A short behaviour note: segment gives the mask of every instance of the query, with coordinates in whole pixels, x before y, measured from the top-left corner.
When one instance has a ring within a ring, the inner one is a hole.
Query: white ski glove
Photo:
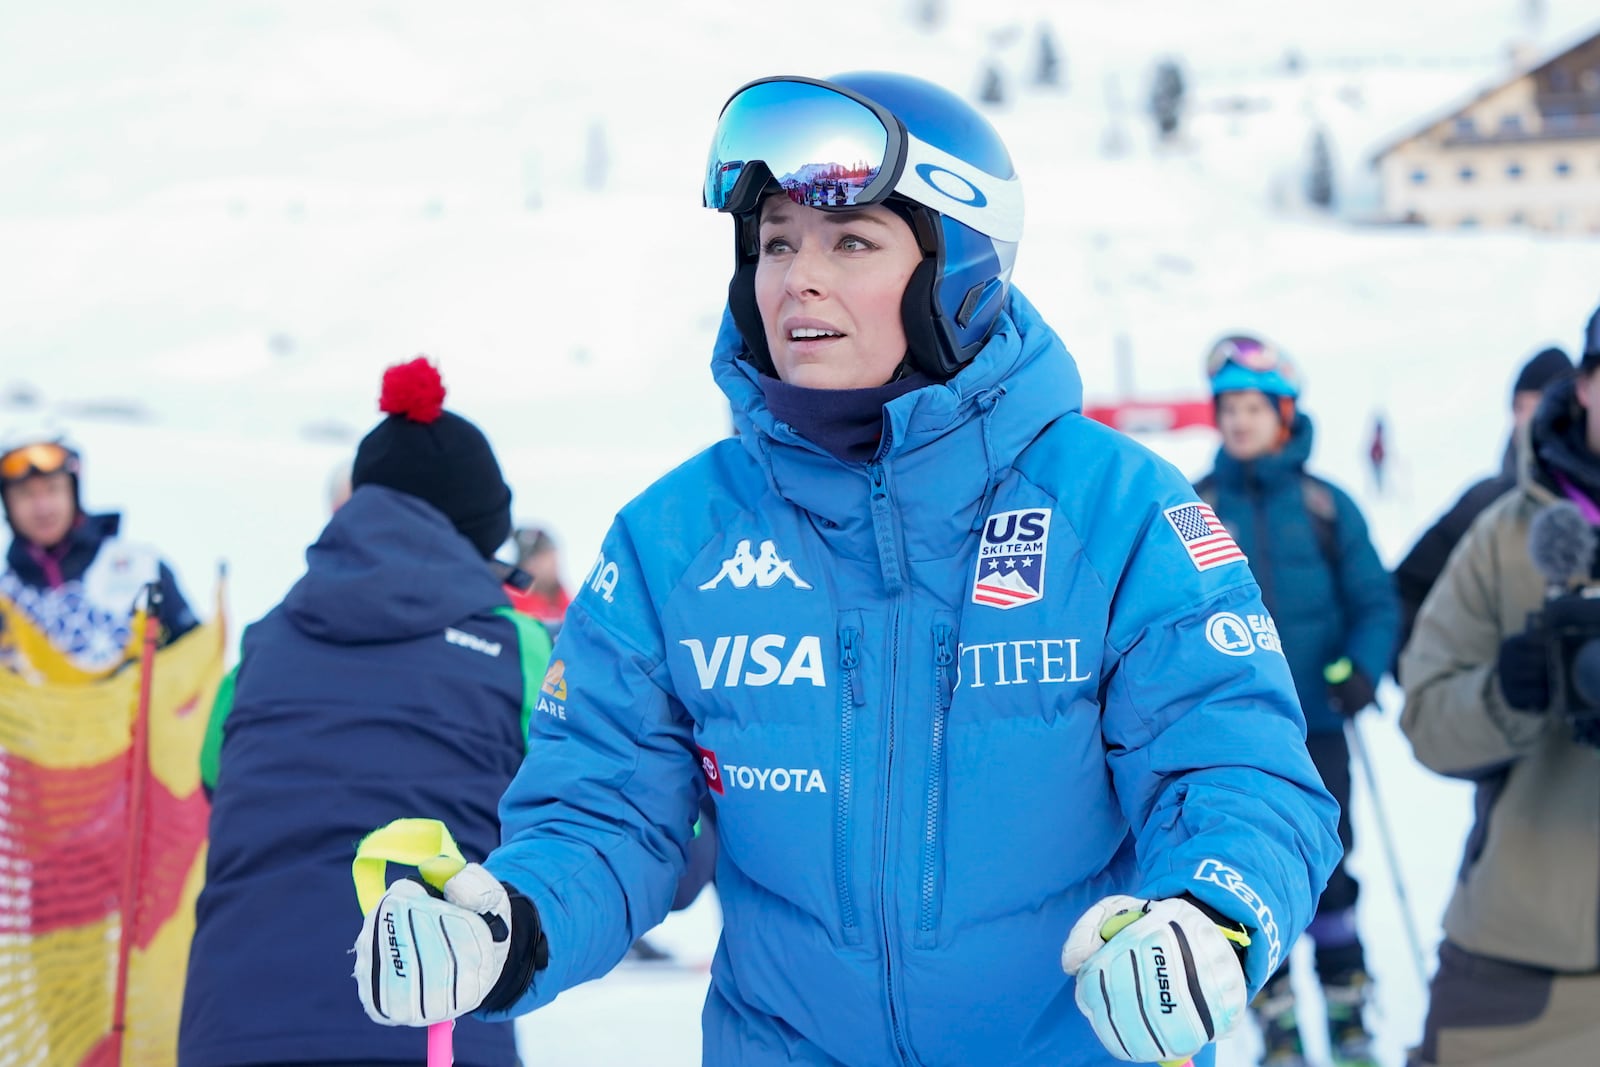
[[[431,895],[422,884],[410,880],[395,882],[366,917],[354,948],[356,959],[354,973],[362,1005],[373,1022],[393,1026],[424,1026],[469,1014],[484,1002],[504,971],[510,949],[511,905],[504,885],[479,864],[469,864],[443,884],[443,900]]]
[[[1242,931],[1226,931],[1197,907],[1182,897],[1148,901],[1126,896],[1109,896],[1093,906],[1076,922],[1062,951],[1062,969],[1077,978],[1076,1002],[1112,1056],[1132,1062],[1184,1061],[1233,1028],[1248,1002],[1245,975],[1232,938],[1249,941]]]

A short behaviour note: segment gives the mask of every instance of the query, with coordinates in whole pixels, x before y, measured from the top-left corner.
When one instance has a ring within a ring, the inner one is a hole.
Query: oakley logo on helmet
[[[964,178],[948,170],[929,163],[917,165],[916,172],[927,184],[955,200],[980,208],[987,206],[987,199],[981,191]]]

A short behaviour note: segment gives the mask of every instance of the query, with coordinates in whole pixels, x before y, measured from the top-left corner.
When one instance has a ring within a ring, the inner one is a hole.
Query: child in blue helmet
[[[1392,584],[1369,539],[1362,516],[1353,501],[1337,487],[1305,471],[1312,440],[1311,422],[1298,408],[1300,377],[1293,363],[1273,345],[1252,335],[1226,336],[1213,347],[1207,365],[1222,442],[1213,472],[1196,487],[1247,554],[1290,668],[1307,723],[1307,746],[1325,784],[1340,803],[1339,835],[1346,850],[1351,848],[1349,755],[1344,725],[1374,701],[1376,683],[1389,663],[1398,632],[1398,607]],[[1364,1067],[1375,1063],[1361,1011],[1369,983],[1355,921],[1358,885],[1341,862],[1321,897],[1309,933],[1315,943],[1317,971],[1323,985],[1335,1062],[1341,1067]],[[1266,1045],[1265,1064],[1282,1067],[1305,1064],[1286,965],[1273,976],[1253,1005]]]
[[[1267,616],[1243,556],[1173,467],[1081,415],[1081,383],[1066,348],[1009,280],[1022,222],[1021,189],[999,136],[971,106],[941,88],[896,74],[758,80],[735,94],[721,113],[706,171],[705,202],[734,218],[736,266],[712,367],[740,430],[661,479],[620,511],[556,644],[563,691],[542,703],[527,761],[502,802],[503,845],[447,883],[442,901],[412,882],[394,886],[357,936],[355,978],[374,1021],[417,1026],[475,1010],[493,1019],[527,1011],[608,970],[668,909],[702,796],[715,803],[724,925],[703,1017],[705,1063],[1100,1065],[1192,1057],[1235,1023],[1303,926],[1337,854],[1334,807],[1309,760],[1289,669],[1276,647],[1225,648],[1217,634]]]

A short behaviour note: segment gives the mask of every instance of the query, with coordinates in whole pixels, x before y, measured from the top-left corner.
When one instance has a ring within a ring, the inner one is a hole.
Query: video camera
[[[1571,721],[1576,738],[1592,745],[1600,738],[1600,583],[1591,582],[1591,568],[1597,545],[1597,533],[1575,504],[1561,500],[1537,512],[1529,526],[1529,556],[1547,583],[1546,599],[1542,609],[1529,615],[1528,631],[1541,637],[1547,656],[1551,696],[1550,711]]]

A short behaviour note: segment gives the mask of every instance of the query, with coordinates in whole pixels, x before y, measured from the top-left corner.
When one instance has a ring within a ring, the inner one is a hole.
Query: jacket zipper
[[[879,907],[887,1001],[896,1052],[901,1064],[911,1062],[896,1003],[894,941],[889,925],[888,888],[890,880],[890,827],[893,815],[893,783],[897,679],[901,634],[901,606],[903,583],[894,533],[892,509],[883,464],[876,462],[869,467],[871,486],[871,510],[880,566],[887,590],[894,598],[890,668],[887,679],[888,698],[886,723],[887,753],[885,761],[882,846],[879,886]]]
[[[835,800],[833,854],[836,887],[843,936],[846,944],[859,945],[862,939],[853,902],[850,874],[849,839],[847,824],[853,786],[855,726],[856,709],[865,703],[865,696],[859,681],[859,630],[848,625],[840,631],[841,665],[843,677],[840,706],[840,767]]]
[[[922,848],[922,868],[918,931],[915,945],[920,948],[933,948],[936,941],[938,910],[938,841],[942,810],[943,785],[945,770],[945,743],[947,716],[953,694],[951,667],[954,662],[953,629],[949,624],[939,623],[934,626],[935,702],[931,732],[925,824]]]

